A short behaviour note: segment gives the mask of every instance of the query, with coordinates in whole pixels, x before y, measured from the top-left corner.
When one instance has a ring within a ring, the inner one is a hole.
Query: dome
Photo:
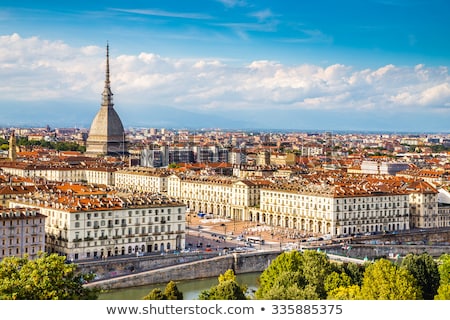
[[[113,101],[109,78],[109,46],[107,46],[106,77],[104,90],[102,94],[102,104],[100,109],[93,120],[88,135],[86,147],[86,154],[91,155],[106,155],[123,154],[127,153],[127,149],[124,130],[122,122],[119,116],[113,107]]]

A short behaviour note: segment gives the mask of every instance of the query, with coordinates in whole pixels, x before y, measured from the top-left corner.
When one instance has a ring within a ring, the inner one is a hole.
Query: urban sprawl
[[[258,227],[261,235],[266,231],[293,242],[407,232],[408,230],[450,228],[450,134],[420,134],[257,131],[230,131],[217,129],[199,130],[150,128],[125,130],[114,108],[110,84],[109,51],[107,46],[105,81],[100,108],[89,129],[67,128],[0,128],[0,259],[11,256],[35,258],[42,252],[64,255],[74,261],[115,256],[179,251],[188,248],[186,240],[192,219],[219,219]]]

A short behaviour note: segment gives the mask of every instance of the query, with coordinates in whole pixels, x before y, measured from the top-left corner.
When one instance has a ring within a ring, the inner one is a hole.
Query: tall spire
[[[15,161],[17,157],[16,146],[16,141],[15,132],[16,131],[12,130],[10,135],[9,144],[9,157],[11,161]]]
[[[105,86],[102,94],[103,98],[102,103],[102,107],[114,108],[113,107],[113,99],[112,97],[113,95],[111,91],[110,84],[110,80],[109,59],[109,44],[107,41],[106,52],[106,69],[105,82]]]

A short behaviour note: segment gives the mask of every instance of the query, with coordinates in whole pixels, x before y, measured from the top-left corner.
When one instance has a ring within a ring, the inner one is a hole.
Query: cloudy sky
[[[0,126],[17,126],[88,127],[100,106],[104,80],[106,42],[110,45],[111,86],[116,110],[127,128],[135,127],[254,129],[410,131],[450,132],[450,2],[445,0],[291,0],[195,0],[190,1],[168,0],[102,0],[90,1],[0,0]]]

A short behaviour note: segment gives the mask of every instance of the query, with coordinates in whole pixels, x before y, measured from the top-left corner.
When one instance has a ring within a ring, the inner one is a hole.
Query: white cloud
[[[326,110],[399,110],[426,109],[433,110],[438,107],[448,106],[450,98],[450,79],[447,67],[428,67],[421,65],[406,67],[387,65],[374,70],[370,69],[355,70],[352,66],[336,64],[325,67],[313,65],[284,65],[279,62],[262,60],[249,62],[244,66],[229,65],[220,59],[178,59],[163,57],[154,53],[143,52],[135,55],[110,56],[112,90],[115,95],[116,107],[126,106],[127,112],[133,112],[132,106],[143,107],[164,105],[187,110],[229,110],[258,109],[285,110],[293,109]],[[0,36],[0,100],[42,101],[49,100],[60,100],[62,105],[68,99],[88,99],[99,103],[104,80],[105,62],[105,48],[94,46],[74,48],[60,41],[47,41],[37,37],[23,38],[17,34]]]

